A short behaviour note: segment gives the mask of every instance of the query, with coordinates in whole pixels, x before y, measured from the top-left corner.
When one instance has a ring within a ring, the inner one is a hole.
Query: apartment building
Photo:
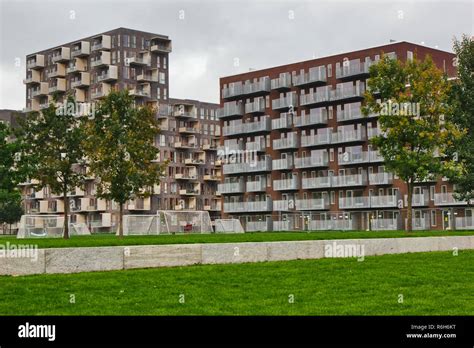
[[[156,116],[162,130],[154,142],[160,150],[160,161],[168,161],[166,176],[162,182],[154,188],[154,193],[151,197],[134,199],[126,204],[126,212],[132,214],[153,214],[158,210],[208,210],[213,218],[220,215],[220,200],[216,197],[217,181],[221,181],[219,168],[214,167],[220,128],[216,115],[218,104],[206,103],[193,100],[169,99],[169,55],[172,50],[172,42],[167,36],[124,28],[119,28],[27,55],[26,80],[26,111],[39,111],[49,105],[55,95],[62,103],[70,93],[80,103],[95,103],[113,90],[129,89],[135,100],[136,105],[150,105],[157,110]],[[70,194],[72,222],[86,223],[94,231],[111,230],[116,224],[117,204],[96,198],[95,177],[89,176],[84,188],[77,188]],[[36,191],[32,182],[23,183],[27,214],[60,214],[64,212],[64,203],[61,197],[52,194],[48,188]]]
[[[361,110],[369,68],[381,58],[382,54],[404,61],[415,57],[422,59],[429,54],[439,68],[449,76],[455,76],[452,53],[406,42],[396,42],[391,44],[220,78],[221,106],[218,112],[223,134],[219,153],[225,162],[222,167],[223,180],[218,189],[222,197],[222,216],[239,218],[247,231],[291,230],[362,229],[386,230],[403,229],[406,223],[407,190],[405,184],[396,176],[385,169],[383,158],[369,142],[370,138],[380,134],[376,115],[363,116]],[[454,200],[452,185],[444,178],[434,178],[416,184],[412,201],[414,210],[413,229],[451,229],[473,228],[473,209],[467,207],[467,203]]]

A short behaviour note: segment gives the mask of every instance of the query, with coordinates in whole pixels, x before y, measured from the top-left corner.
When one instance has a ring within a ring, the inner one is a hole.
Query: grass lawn
[[[474,231],[416,231],[409,233],[402,231],[331,231],[319,232],[268,232],[237,234],[199,234],[177,235],[141,236],[127,236],[120,240],[114,235],[107,234],[87,236],[74,236],[67,240],[60,238],[56,238],[42,239],[38,238],[30,239],[16,239],[15,237],[7,236],[0,237],[0,244],[8,242],[16,244],[36,244],[40,248],[75,247],[111,246],[126,245],[147,245],[170,244],[205,243],[255,242],[287,241],[308,240],[337,239],[370,238],[411,237],[440,236],[465,235],[474,235]]]
[[[474,251],[460,251],[458,257],[449,252],[417,253],[366,257],[362,263],[354,259],[327,259],[223,265],[211,265],[58,275],[41,275],[17,277],[0,276],[0,315],[474,315]],[[75,294],[75,304],[69,303],[71,294]],[[180,294],[184,294],[185,303],[179,303]],[[294,295],[294,303],[289,303],[290,295]],[[403,295],[403,303],[398,303],[399,295]]]

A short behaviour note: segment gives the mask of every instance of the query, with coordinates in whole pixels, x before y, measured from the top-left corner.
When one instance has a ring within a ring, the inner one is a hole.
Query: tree
[[[451,114],[447,103],[450,86],[446,76],[434,65],[432,59],[428,56],[422,61],[415,59],[411,61],[403,62],[383,56],[379,63],[371,66],[363,110],[364,114],[379,113],[379,122],[382,134],[373,138],[371,142],[377,147],[385,162],[387,169],[400,177],[407,184],[407,231],[412,231],[412,198],[414,183],[427,179],[434,175],[440,175],[447,167],[456,168],[456,163],[444,157],[451,141],[459,137],[460,133],[446,115]]]
[[[12,192],[0,192],[0,223],[4,223],[10,225],[10,235],[11,233],[11,225],[16,222],[20,221],[21,217],[24,213],[21,203],[21,194],[17,191]]]
[[[10,234],[11,232],[11,224],[12,224],[20,220],[23,210],[21,206],[21,196],[18,191],[17,186],[20,180],[20,177],[15,166],[15,158],[19,148],[19,143],[12,138],[13,132],[6,124],[0,122],[0,223],[6,223],[10,225]]]
[[[159,129],[154,110],[150,106],[134,107],[134,97],[129,95],[128,90],[112,91],[97,105],[93,118],[87,122],[86,131],[85,145],[89,169],[95,176],[97,180],[97,197],[117,202],[119,206],[119,238],[123,238],[123,216],[124,204],[129,200],[150,195],[153,186],[159,182],[163,171],[163,166],[156,162],[159,150],[154,145],[155,137],[159,133]]]
[[[82,120],[75,113],[75,101],[70,97],[65,105],[57,106],[52,103],[45,109],[40,112],[30,112],[24,121],[20,121],[20,128],[18,132],[18,137],[21,143],[21,157],[19,162],[20,166],[30,179],[35,179],[39,181],[38,188],[49,187],[52,193],[62,195],[64,202],[64,238],[69,239],[69,200],[68,193],[83,185],[84,176],[79,169],[84,157],[82,143],[84,136]]]
[[[450,96],[450,105],[452,105],[452,118],[454,123],[461,129],[465,130],[462,136],[454,141],[450,153],[454,158],[458,160],[462,168],[460,174],[455,171],[449,171],[447,175],[452,183],[456,184],[456,192],[459,199],[468,201],[474,198],[474,93],[474,40],[464,35],[460,41],[454,40],[454,51],[456,55],[458,78],[454,80]]]

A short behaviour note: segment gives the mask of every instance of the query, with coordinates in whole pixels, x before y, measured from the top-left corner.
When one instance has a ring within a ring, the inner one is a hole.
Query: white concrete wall
[[[220,264],[325,258],[325,245],[355,245],[364,247],[364,256],[418,252],[440,251],[474,249],[474,236],[451,236],[443,237],[389,238],[302,241],[261,242],[253,243],[221,243],[165,245],[99,247],[64,248],[39,249],[37,259],[4,257],[0,257],[0,275],[19,275],[53,273],[69,273],[162,267],[181,266],[200,264]]]

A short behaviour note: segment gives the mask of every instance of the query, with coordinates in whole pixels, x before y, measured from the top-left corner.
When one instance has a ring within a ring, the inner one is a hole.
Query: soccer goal
[[[64,234],[64,216],[60,215],[23,215],[21,218],[18,231],[17,238],[21,239],[24,238],[61,238]],[[69,223],[69,236],[78,235],[90,235],[90,232],[86,224],[82,223]]]
[[[241,224],[240,220],[236,219],[216,219],[215,222],[215,232],[218,233],[243,233],[245,232]]]
[[[124,226],[123,231],[124,235],[153,235],[168,234],[191,233],[210,233],[213,231],[209,214],[207,211],[184,211],[160,210],[154,215],[124,215],[123,220]]]

